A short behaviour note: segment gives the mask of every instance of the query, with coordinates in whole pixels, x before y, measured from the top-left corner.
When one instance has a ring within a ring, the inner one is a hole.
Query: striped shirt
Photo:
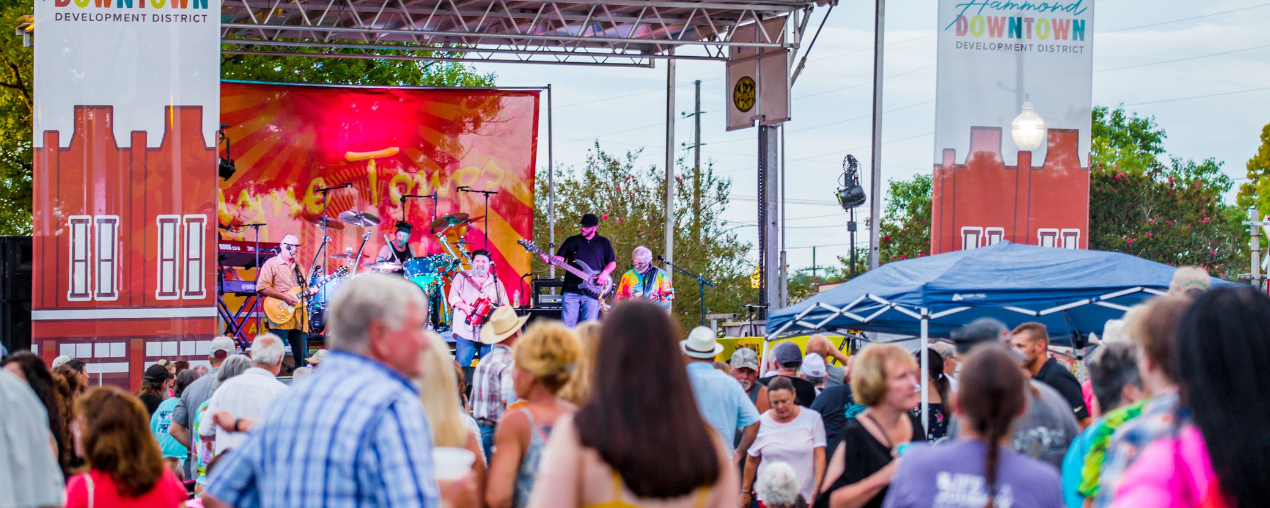
[[[507,407],[515,398],[511,373],[513,363],[510,347],[502,344],[497,344],[492,348],[489,357],[481,359],[475,371],[471,396],[472,416],[478,419],[500,422]]]
[[[433,474],[431,430],[417,392],[411,382],[396,371],[373,359],[343,351],[331,351],[309,380],[278,396],[266,418],[251,429],[247,442],[229,453],[211,474],[208,490],[213,497],[239,508],[328,507],[440,507],[439,490]]]

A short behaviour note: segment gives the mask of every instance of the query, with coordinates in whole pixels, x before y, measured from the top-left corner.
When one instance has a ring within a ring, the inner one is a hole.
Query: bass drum
[[[319,289],[317,293],[307,299],[306,307],[309,315],[310,330],[310,334],[315,335],[324,334],[326,326],[325,317],[325,312],[334,296],[341,285],[354,277],[358,277],[360,275],[351,275],[342,277],[332,280]]]

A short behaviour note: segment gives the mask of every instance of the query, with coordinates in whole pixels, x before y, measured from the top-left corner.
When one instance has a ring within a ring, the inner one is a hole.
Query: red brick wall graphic
[[[156,148],[147,148],[149,132],[133,130],[124,144],[114,136],[112,106],[76,106],[69,147],[59,148],[62,132],[43,131],[35,156],[34,185],[34,224],[33,341],[48,360],[62,353],[86,359],[95,380],[131,387],[138,387],[145,364],[161,358],[205,359],[207,343],[215,332],[215,185],[216,151],[213,140],[205,140],[202,130],[202,107],[165,107],[165,130]]]
[[[942,164],[935,166],[932,187],[931,253],[935,254],[990,245],[1002,239],[1021,244],[1088,249],[1089,167],[1081,167],[1078,151],[1078,131],[1074,129],[1049,129],[1045,161],[1033,166],[1031,151],[1021,151],[1017,153],[1018,166],[1005,166],[1001,152],[1003,130],[996,127],[972,127],[970,151],[963,164],[958,164],[955,149],[944,149]]]

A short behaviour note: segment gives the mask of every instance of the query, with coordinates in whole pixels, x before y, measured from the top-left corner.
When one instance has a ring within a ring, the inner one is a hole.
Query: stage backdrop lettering
[[[989,0],[938,0],[937,87],[931,249],[933,254],[990,245],[999,241],[1069,248],[1088,248],[1089,173],[1094,7],[1093,0],[1065,0],[1037,3]]]
[[[85,360],[92,382],[139,388],[145,366],[159,359],[206,361],[208,344],[216,331],[214,243],[215,219],[215,133],[219,108],[220,0],[190,0],[162,5],[139,0],[96,1],[42,0],[34,2],[36,37],[34,53],[34,110],[32,345],[47,362],[63,354]]]
[[[395,232],[395,223],[403,218],[415,228],[409,245],[416,255],[446,253],[439,238],[428,226],[437,217],[464,212],[479,220],[446,232],[452,246],[459,237],[465,239],[469,250],[485,248],[485,200],[481,194],[458,192],[460,186],[499,192],[488,199],[488,243],[498,275],[512,296],[520,286],[520,276],[530,271],[531,257],[515,241],[532,238],[533,200],[539,91],[484,89],[367,88],[224,82],[221,89],[221,122],[226,125],[237,170],[229,179],[220,181],[219,225],[265,223],[259,234],[262,242],[279,242],[286,233],[298,233],[302,244],[300,258],[307,269],[321,245],[322,231],[316,220],[323,214],[324,199],[319,189],[350,184],[346,188],[330,191],[324,213],[332,218],[349,209],[374,214],[382,220],[366,243],[362,265],[375,261],[373,257]],[[361,228],[345,225],[341,230],[328,230],[331,239],[325,254],[355,253],[363,241]],[[222,239],[254,241],[254,233],[250,230],[222,233]],[[347,264],[343,259],[329,259],[329,272]],[[401,199],[407,195],[428,195],[437,193],[437,202],[424,198]]]

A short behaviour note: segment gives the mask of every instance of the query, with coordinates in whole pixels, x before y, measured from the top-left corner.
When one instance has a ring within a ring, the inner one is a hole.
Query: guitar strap
[[[491,276],[494,277],[495,291],[495,296],[494,303],[498,306],[503,306],[504,304],[502,296],[498,290],[499,282],[491,269]],[[472,287],[480,291],[481,289],[470,275],[465,271],[460,272],[460,274]]]

